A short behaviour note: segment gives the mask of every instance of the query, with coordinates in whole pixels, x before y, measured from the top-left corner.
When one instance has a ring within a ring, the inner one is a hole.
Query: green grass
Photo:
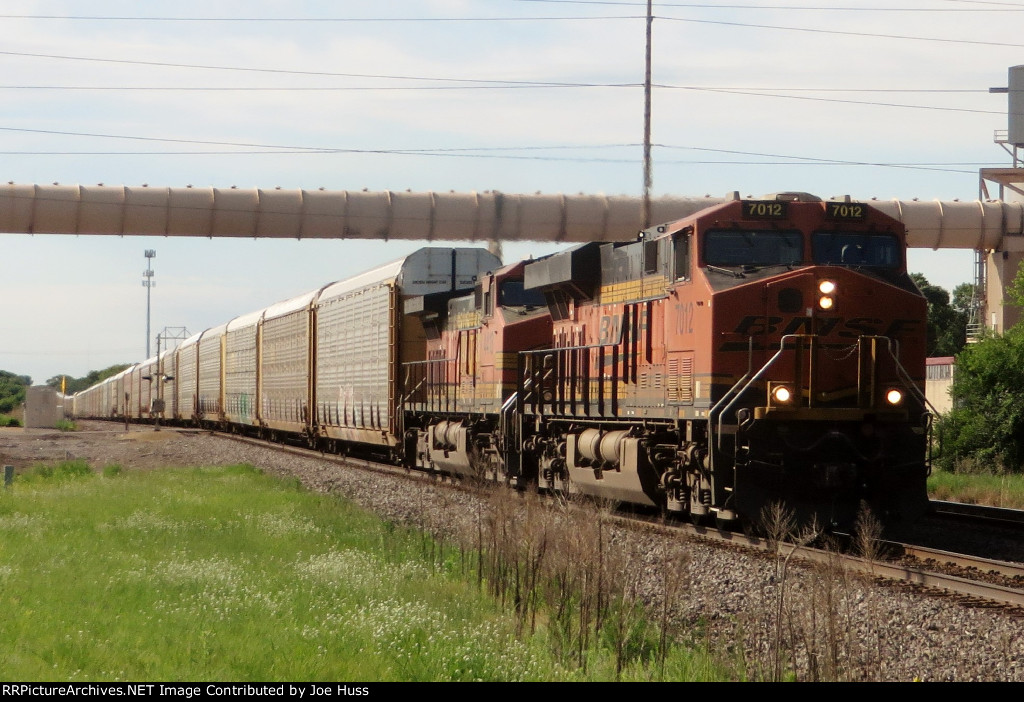
[[[598,647],[590,655],[586,676],[555,661],[542,626],[534,636],[516,637],[514,619],[482,594],[455,548],[443,562],[427,556],[424,536],[386,523],[337,498],[304,492],[294,483],[272,479],[247,466],[131,472],[112,465],[97,473],[79,461],[26,471],[0,499],[0,678],[21,681],[212,681],[363,680],[414,681],[611,679],[614,675],[614,653]],[[710,658],[674,648],[663,669],[668,680],[721,679],[723,674]],[[622,675],[626,679],[650,679],[650,667],[634,660]]]
[[[963,472],[953,473],[933,468],[932,474],[928,480],[928,492],[932,499],[981,504],[1016,509],[1024,509],[1024,474],[1009,474],[969,473]]]

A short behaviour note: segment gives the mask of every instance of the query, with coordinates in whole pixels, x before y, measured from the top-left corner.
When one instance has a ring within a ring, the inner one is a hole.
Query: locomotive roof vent
[[[786,191],[782,192],[766,194],[763,199],[768,200],[795,202],[822,202],[821,198],[810,193],[797,191]]]
[[[576,299],[593,299],[600,284],[601,265],[600,242],[588,242],[554,254],[527,263],[524,270],[524,288],[528,290],[535,289],[545,293],[555,290],[561,290]]]

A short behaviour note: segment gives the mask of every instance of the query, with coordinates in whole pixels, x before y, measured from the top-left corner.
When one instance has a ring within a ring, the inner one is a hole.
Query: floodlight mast
[[[146,294],[147,298],[146,309],[146,330],[145,334],[146,342],[146,350],[145,359],[150,358],[150,324],[151,326],[150,315],[151,290],[155,283],[153,279],[154,273],[151,269],[151,261],[156,255],[156,251],[151,249],[147,249],[144,254],[147,261],[147,268],[143,272],[143,279],[142,284],[147,290]]]

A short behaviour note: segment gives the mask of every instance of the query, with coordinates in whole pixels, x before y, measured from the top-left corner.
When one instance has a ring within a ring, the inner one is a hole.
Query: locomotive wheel
[[[707,524],[709,520],[709,509],[700,501],[701,491],[701,481],[699,475],[691,472],[687,474],[687,480],[689,485],[688,496],[688,503],[687,507],[691,522],[696,526],[701,526]]]
[[[735,519],[725,518],[716,515],[715,521],[716,528],[723,531],[733,531],[736,527],[737,523]]]
[[[745,518],[739,521],[743,534],[748,537],[753,538],[763,538],[765,535],[763,529],[753,520]]]

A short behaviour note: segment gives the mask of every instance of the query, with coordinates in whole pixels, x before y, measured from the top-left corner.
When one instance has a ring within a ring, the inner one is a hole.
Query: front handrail
[[[722,398],[711,407],[708,414],[708,420],[709,434],[713,433],[713,421],[715,412],[736,390],[750,375],[753,369],[753,337],[748,337],[748,368],[746,373],[724,394]],[[714,444],[714,437],[709,435],[709,445]],[[713,462],[713,451],[711,461]]]
[[[714,425],[717,411],[717,448],[721,451],[724,420],[727,414],[751,386],[763,377],[770,367],[774,365],[785,351],[787,342],[802,339],[812,340],[818,336],[811,334],[788,334],[780,338],[778,351],[750,378],[750,370],[709,410],[709,427]],[[873,340],[884,341],[886,349],[896,368],[900,379],[918,401],[925,407],[936,413],[935,409],[898,358],[898,342],[889,337],[872,335],[858,337],[858,343],[863,340]],[[727,405],[719,409],[726,400],[730,400]],[[751,361],[752,359],[752,343],[751,345]]]
[[[744,384],[742,388],[735,392],[731,401],[718,413],[718,449],[721,450],[721,439],[723,431],[723,421],[726,414],[739,400],[752,384],[759,380],[784,352],[787,340],[794,339],[812,338],[817,335],[797,334],[789,334],[781,337],[779,350]],[[714,408],[709,413],[709,427],[714,420],[713,414]],[[716,407],[726,398],[724,397],[714,406]],[[737,385],[744,380],[740,379]]]

